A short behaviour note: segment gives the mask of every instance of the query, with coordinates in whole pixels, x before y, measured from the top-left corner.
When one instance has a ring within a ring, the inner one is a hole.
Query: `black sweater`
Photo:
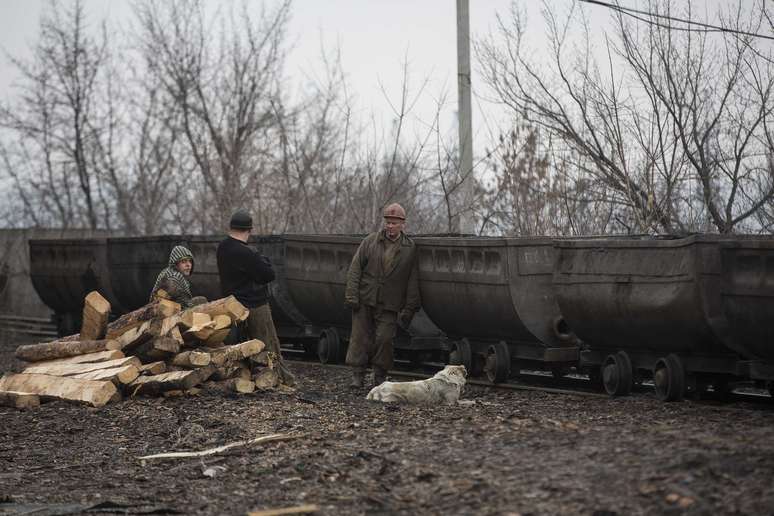
[[[217,251],[217,261],[221,287],[224,296],[234,295],[236,299],[248,308],[254,308],[264,304],[270,299],[267,284],[275,279],[275,273],[268,258],[251,249],[246,243],[231,237],[228,237],[219,244]]]

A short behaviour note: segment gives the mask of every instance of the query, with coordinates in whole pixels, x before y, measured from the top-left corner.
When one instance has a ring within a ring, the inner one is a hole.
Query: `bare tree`
[[[17,106],[0,108],[0,125],[7,130],[8,140],[0,149],[5,170],[13,180],[26,217],[34,224],[56,224],[65,227],[84,224],[93,229],[99,226],[98,205],[104,200],[99,197],[99,180],[92,160],[95,147],[93,122],[98,99],[96,83],[106,60],[105,39],[90,37],[82,4],[79,0],[64,9],[56,0],[52,0],[48,9],[41,18],[39,39],[31,63],[15,59],[13,63],[22,75]]]
[[[477,53],[488,82],[502,102],[542,129],[552,143],[552,159],[576,179],[588,181],[596,195],[610,204],[615,225],[633,231],[692,231],[708,229],[708,223],[718,232],[730,232],[740,227],[755,230],[748,222],[772,198],[774,185],[767,163],[772,148],[769,133],[772,112],[771,90],[774,79],[769,61],[758,57],[763,52],[750,37],[683,30],[660,21],[673,13],[668,2],[649,1],[650,19],[631,21],[619,13],[612,18],[617,34],[604,40],[607,56],[602,69],[592,50],[592,30],[576,6],[562,18],[544,3],[551,54],[550,67],[542,68],[529,60],[522,15],[514,6],[510,21],[501,20],[497,36],[477,44]],[[726,13],[725,24],[738,28],[754,29],[764,18],[760,6]],[[573,52],[571,31],[579,18],[581,47]]]
[[[259,189],[279,140],[273,105],[278,96],[284,58],[283,41],[289,13],[289,2],[285,1],[272,10],[263,9],[256,20],[249,14],[247,3],[242,3],[238,13],[220,11],[209,17],[211,23],[204,22],[208,17],[203,2],[164,1],[150,0],[137,4],[136,13],[140,26],[138,39],[148,66],[163,87],[168,99],[180,113],[182,131],[195,164],[201,189],[198,201],[201,215],[198,224],[201,231],[219,227],[236,206],[254,207],[260,213],[260,201],[255,207],[252,195]]]

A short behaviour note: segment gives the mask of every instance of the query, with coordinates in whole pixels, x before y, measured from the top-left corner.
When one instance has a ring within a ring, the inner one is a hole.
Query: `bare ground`
[[[433,407],[388,406],[365,400],[365,392],[348,392],[346,371],[293,362],[289,364],[301,382],[296,393],[259,393],[237,396],[206,394],[184,398],[136,398],[98,410],[56,401],[26,412],[0,407],[0,514],[12,514],[31,507],[46,509],[34,514],[69,514],[86,512],[89,507],[109,513],[244,514],[251,510],[317,503],[322,514],[637,514],[772,514],[774,507],[774,411],[771,406],[734,405],[710,406],[689,402],[663,404],[648,394],[619,399],[468,387],[463,398],[477,401],[473,406]],[[276,432],[300,436],[296,439],[246,447],[203,458],[142,461],[137,458],[152,453],[203,449]],[[0,345],[0,373],[19,366],[11,357],[15,345]]]

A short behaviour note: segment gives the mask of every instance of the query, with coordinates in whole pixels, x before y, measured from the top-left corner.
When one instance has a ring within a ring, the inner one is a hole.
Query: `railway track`
[[[467,385],[497,390],[530,391],[595,398],[607,398],[611,396],[601,392],[591,385],[587,378],[573,375],[557,379],[550,375],[539,372],[523,372],[517,381],[494,384],[488,381],[476,379],[468,379]],[[774,410],[774,398],[765,392],[752,389],[745,389],[739,392],[734,392],[720,396],[710,392],[702,393],[702,397],[687,397],[683,402],[717,410]],[[396,361],[397,368],[388,372],[390,377],[417,380],[429,378],[443,366],[439,364],[423,364],[425,371],[407,370],[412,365],[407,361]],[[340,370],[349,370],[348,366],[340,364],[324,364],[308,358],[304,353],[297,350],[282,349],[286,358],[307,365]],[[654,387],[648,382],[635,387],[630,396],[635,397],[652,397]]]

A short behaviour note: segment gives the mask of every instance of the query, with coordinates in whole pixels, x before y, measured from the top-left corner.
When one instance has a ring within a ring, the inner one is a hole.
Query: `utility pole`
[[[462,182],[459,188],[458,201],[456,209],[468,208],[473,196],[473,179],[472,175],[473,159],[471,96],[470,41],[469,18],[469,0],[457,0],[457,50],[458,72],[458,119],[459,141],[459,170]],[[458,220],[458,231],[466,233],[471,233],[475,231],[473,214],[469,212],[459,214]]]

